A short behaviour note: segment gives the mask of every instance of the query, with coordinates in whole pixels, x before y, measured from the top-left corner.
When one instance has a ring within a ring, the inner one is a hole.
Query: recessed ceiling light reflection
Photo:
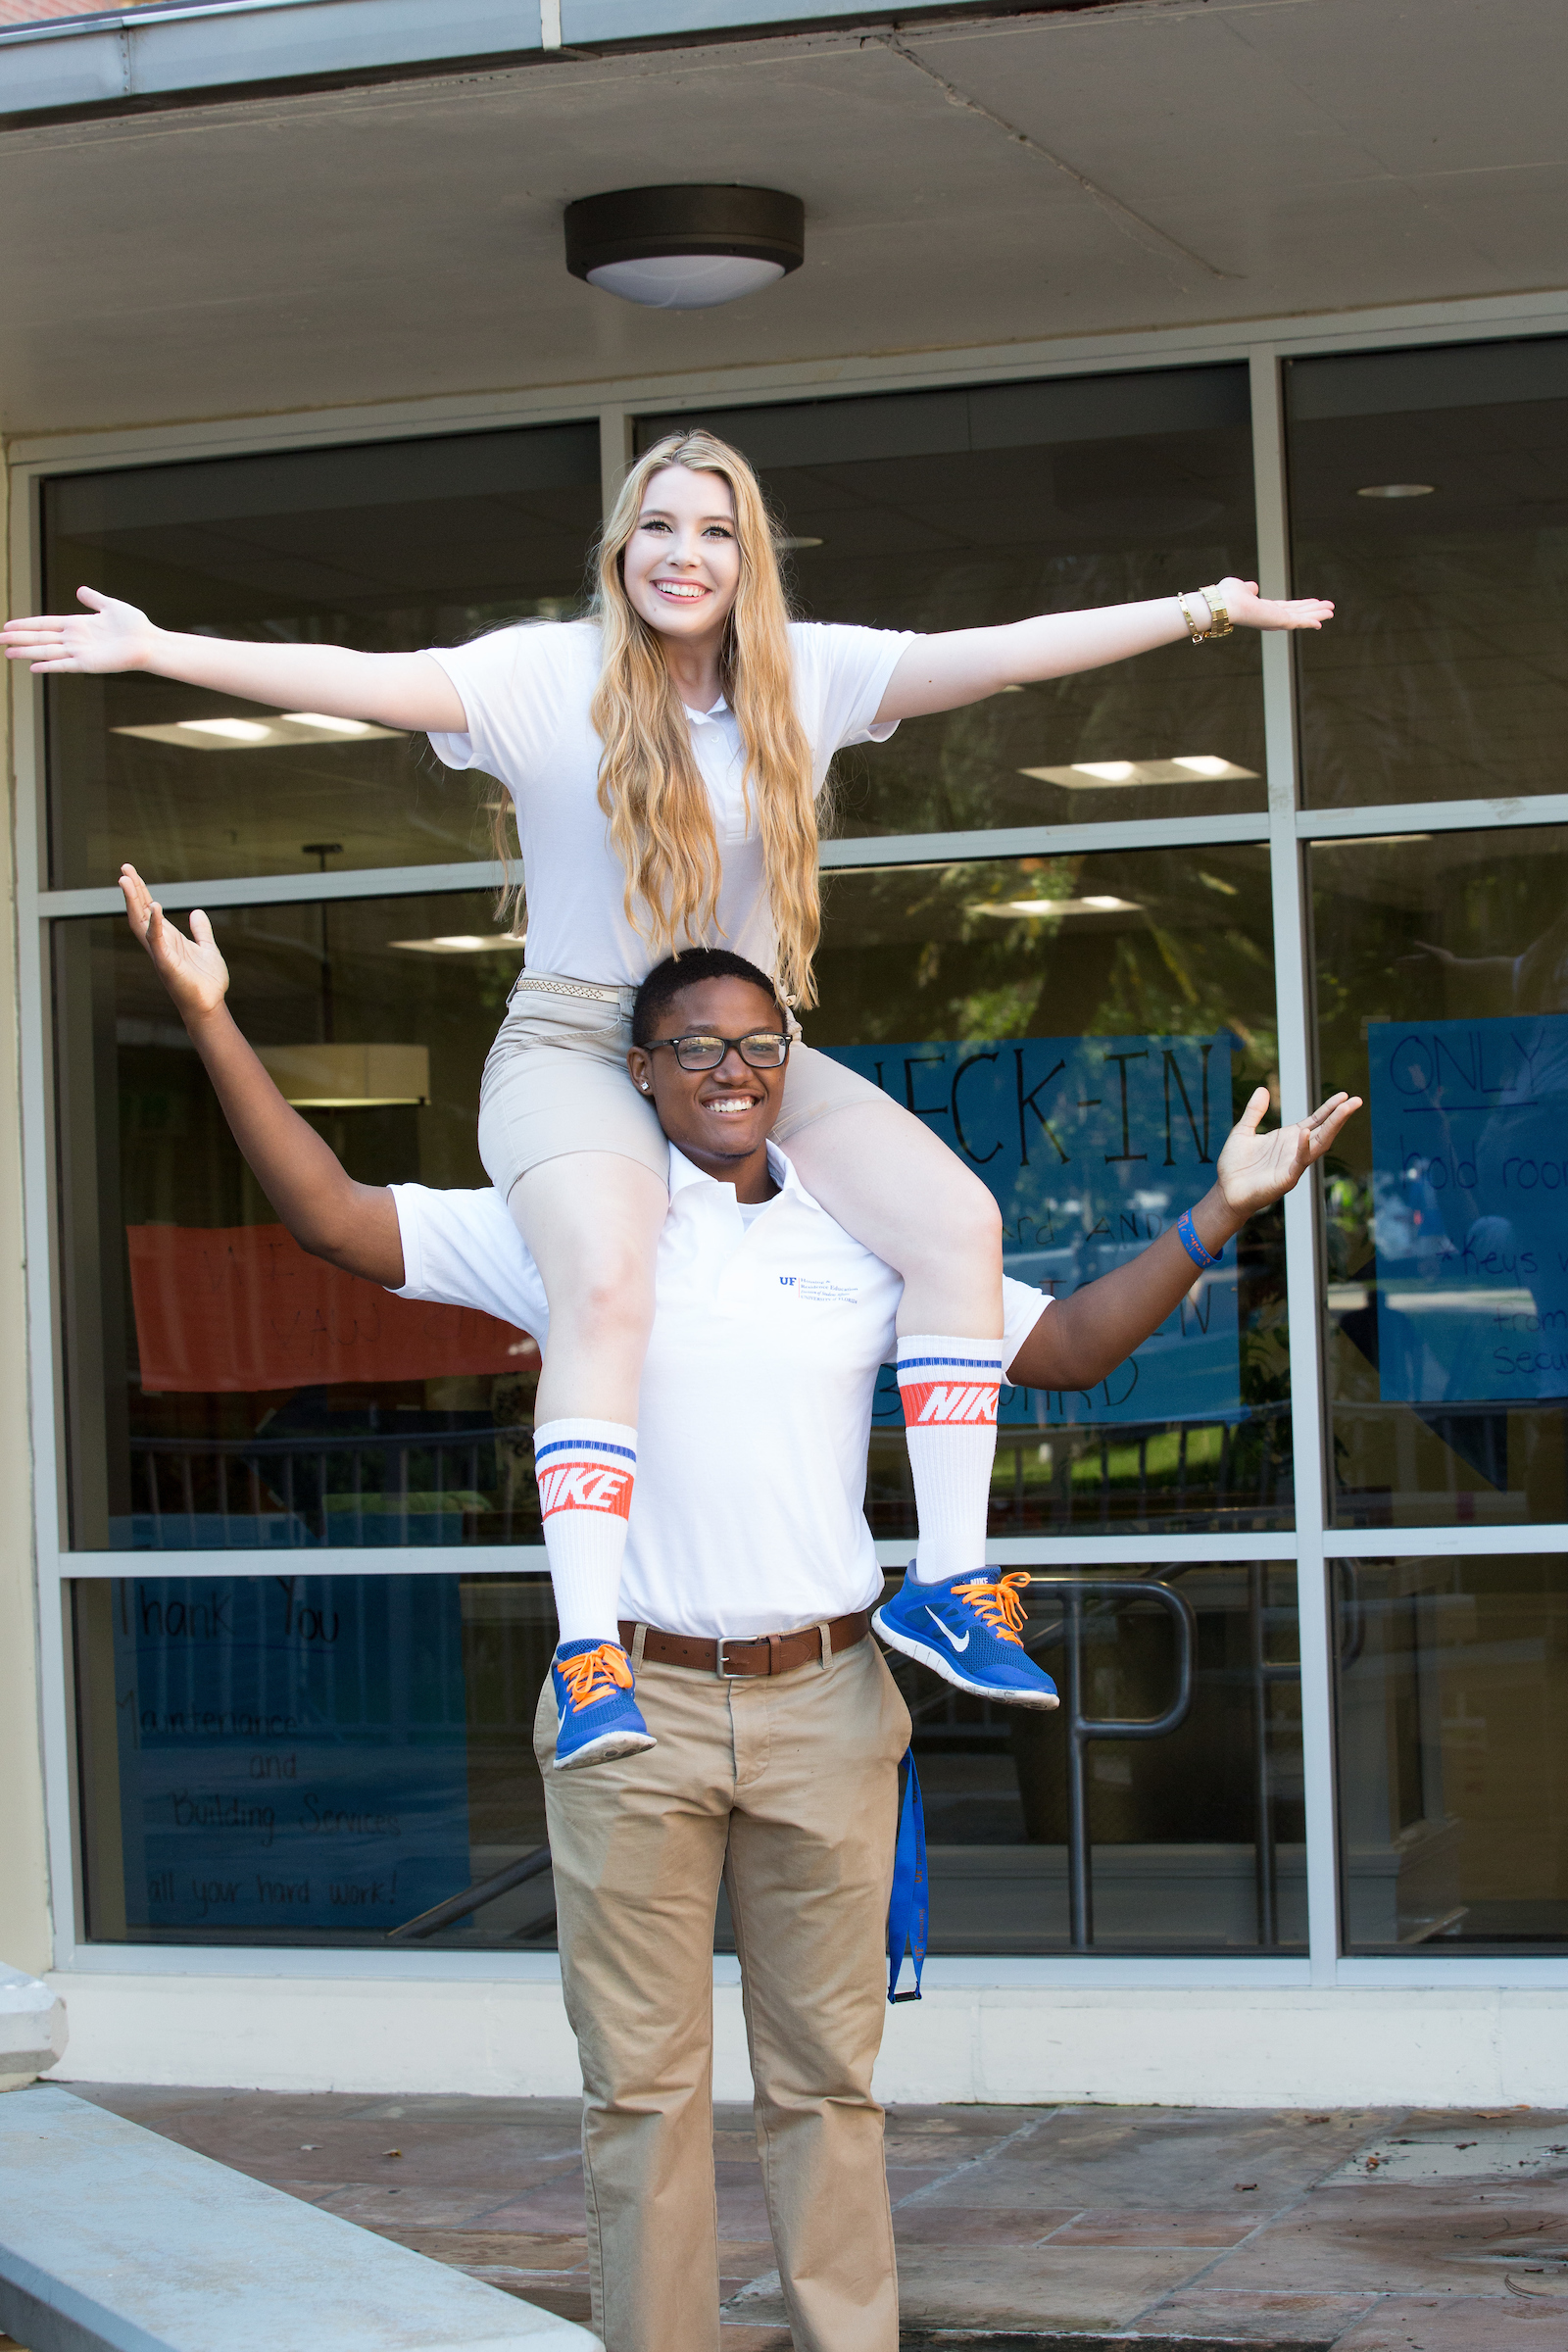
[[[238,744],[257,744],[267,741],[273,731],[270,724],[233,717],[209,718],[176,722],[180,732],[214,737]]]
[[[525,946],[525,938],[505,934],[482,935],[472,934],[454,934],[416,939],[393,940],[387,944],[395,950],[421,954],[454,955],[506,952],[521,953]]]
[[[1077,791],[1155,785],[1191,785],[1198,781],[1257,781],[1257,772],[1216,754],[1192,754],[1160,759],[1089,760],[1063,765],[1026,767],[1018,771],[1023,776]]]
[[[968,912],[1008,919],[1045,918],[1065,918],[1143,911],[1141,905],[1112,895],[1091,895],[1079,898],[1058,900],[1036,899],[974,903]]]
[[[323,713],[286,712],[269,720],[231,715],[182,719],[156,724],[116,727],[113,731],[118,735],[166,744],[192,751],[224,752],[270,748],[278,749],[400,738],[404,731]]]
[[[306,727],[331,734],[340,734],[346,737],[362,737],[378,732],[371,724],[358,719],[329,714],[302,711],[280,713],[283,723],[293,726]]]
[[[1411,499],[1434,494],[1437,486],[1429,483],[1407,482],[1392,482],[1362,486],[1356,489],[1355,494],[1358,498],[1389,500]]]

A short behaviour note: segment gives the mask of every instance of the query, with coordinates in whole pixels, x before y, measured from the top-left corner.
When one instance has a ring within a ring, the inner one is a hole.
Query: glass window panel
[[[43,485],[43,580],[46,609],[72,611],[81,581],[141,607],[168,629],[267,641],[338,643],[376,652],[458,642],[513,618],[575,611],[600,504],[599,431],[593,422],[60,477]],[[127,858],[162,883],[250,873],[440,862],[492,855],[484,781],[444,770],[423,737],[373,729],[355,735],[166,679],[138,674],[46,680],[51,884],[60,888],[112,883]],[[267,734],[212,734],[210,722],[226,717]]]
[[[808,1041],[841,1052],[963,1153],[1002,1203],[1008,1269],[1062,1294],[1110,1267],[1201,1196],[1234,1114],[1255,1084],[1278,1089],[1267,850],[1230,847],[835,871],[827,881],[821,1008],[806,1021]],[[1136,1358],[1087,1398],[1014,1390],[1004,1396],[993,1496],[992,1532],[1022,1536],[1116,1526],[1165,1530],[1290,1525],[1293,1498],[1282,1218],[1278,1211],[1251,1221],[1223,1269]],[[889,1540],[913,1534],[913,1508],[896,1389],[887,1375],[879,1400],[868,1500],[874,1532]]]
[[[1230,366],[755,408],[643,420],[643,448],[682,422],[704,422],[748,454],[791,540],[798,604],[807,618],[934,632],[1015,620],[1039,612],[1148,598],[1256,570],[1254,502],[1247,371]],[[847,754],[839,762],[839,830],[853,836],[1255,808],[1265,806],[1259,647],[1251,631],[1228,639],[1195,648],[1186,641],[1121,665],[1021,689],[944,716],[905,723],[889,745]]]
[[[209,1080],[148,960],[121,918],[57,924],[54,952],[72,1541],[75,1548],[146,1549],[539,1541],[529,1441],[537,1352],[516,1334],[447,1308],[396,1308],[414,1330],[395,1330],[387,1295],[306,1256],[288,1241],[232,1141]],[[304,1111],[358,1180],[481,1187],[475,1113],[482,1065],[520,959],[520,944],[497,935],[492,896],[476,893],[220,910],[214,927],[230,968],[232,1007],[259,1050],[325,1047],[341,1059],[345,1106]],[[367,1078],[363,1048],[380,1048],[382,1066]]]
[[[1330,629],[1297,639],[1304,801],[1312,808],[1563,791],[1568,701],[1568,338],[1299,360],[1287,365],[1290,498],[1298,589],[1335,599],[1339,617]]]
[[[206,1076],[145,956],[120,917],[56,924],[54,946],[71,1525],[74,1548],[146,1550],[538,1542],[528,1440],[536,1357],[501,1333],[496,1362],[459,1367],[434,1327],[393,1359],[385,1296],[293,1250],[234,1148]],[[1236,1105],[1276,1071],[1266,850],[1237,847],[842,872],[830,883],[823,961],[824,1006],[808,1035],[858,1063],[969,1155],[1004,1203],[1016,1274],[1062,1292],[1107,1268],[1205,1191]],[[1136,1361],[1088,1397],[1009,1391],[993,1495],[999,1536],[1124,1524],[1154,1529],[1289,1525],[1292,1504],[1282,1220],[1262,1217]],[[413,1065],[409,1099],[308,1112],[358,1180],[481,1185],[474,1123],[480,1074],[518,958],[482,893],[224,909],[217,923],[239,1021],[261,1049],[376,1047]],[[879,1537],[910,1539],[915,1517],[892,1374],[879,1400],[868,1506]],[[203,1302],[213,1253],[253,1309],[280,1250],[305,1303],[286,1317],[214,1320]]]
[[[73,1585],[87,1935],[96,1941],[373,1946],[465,1893],[484,1896],[412,1940],[456,1949],[551,1949],[556,1929],[542,1788],[532,1750],[532,1722],[557,1633],[546,1580],[504,1576],[150,1575]],[[1027,1639],[1066,1688],[1066,1601],[1076,1602],[1083,1714],[1182,1719],[1156,1739],[1086,1740],[1082,1838],[1069,1831],[1068,1714],[1029,1717],[964,1699],[923,1670],[893,1660],[912,1710],[930,1840],[933,1950],[1023,1953],[1072,1949],[1068,1886],[1073,1858],[1081,1854],[1090,1902],[1077,1948],[1149,1952],[1291,1948],[1304,1937],[1304,1852],[1294,1568],[1198,1564],[1113,1571],[1086,1586],[1058,1578],[1031,1592]],[[1192,1612],[1192,1673],[1184,1679],[1171,1604],[1159,1592],[1179,1594]],[[715,1924],[718,1949],[734,1949],[723,1900]]]
[[[389,1934],[547,1848],[542,1787],[532,1748],[532,1719],[557,1638],[548,1581],[537,1577],[236,1575],[76,1581],[73,1591],[87,1935],[99,1941],[377,1946]],[[417,1940],[469,1949],[554,1947],[554,1897],[547,1865]]]
[[[1328,1166],[1326,1336],[1334,1522],[1340,1526],[1560,1521],[1568,1517],[1564,1434],[1568,1382],[1568,831],[1531,828],[1315,844],[1310,850],[1321,1084],[1363,1094],[1369,1107],[1346,1127]]]
[[[1344,1936],[1348,1951],[1560,1951],[1568,1948],[1567,1821],[1568,1762],[1568,1561],[1557,1555],[1337,1562],[1334,1569]]]
[[[1026,1642],[1062,1690],[1062,1712],[1045,1715],[974,1701],[909,1661],[889,1659],[911,1709],[929,1845],[932,1951],[1026,1953],[1074,1949],[1069,1884],[1081,1848],[1089,1900],[1080,1948],[1151,1953],[1294,1947],[1305,1942],[1305,1860],[1295,1566],[1169,1565],[1051,1575],[1029,1589]],[[1183,1696],[1178,1640],[1169,1603],[1115,1589],[1130,1584],[1156,1585],[1188,1603],[1194,1620],[1193,1665],[1185,1718],[1159,1738],[1084,1740],[1084,1837],[1074,1837],[1068,1754],[1072,1737],[1066,1596],[1079,1608],[1082,1715],[1097,1719],[1159,1718]]]

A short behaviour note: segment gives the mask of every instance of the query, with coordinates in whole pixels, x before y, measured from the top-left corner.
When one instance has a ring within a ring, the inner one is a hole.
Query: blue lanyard
[[[903,1760],[906,1777],[901,1803],[887,1929],[890,2004],[920,1999],[921,1973],[926,1952],[929,1909],[926,1848],[922,1803],[912,1748]],[[896,1989],[906,1947],[913,1962],[914,1988],[902,1992]]]

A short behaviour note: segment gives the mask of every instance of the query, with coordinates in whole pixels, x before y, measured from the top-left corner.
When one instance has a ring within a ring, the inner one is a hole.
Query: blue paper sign
[[[1477,1020],[1368,1024],[1380,1395],[1385,1400],[1465,1402],[1544,1399],[1568,1395],[1568,1013]]]
[[[1194,1037],[1079,1036],[986,1043],[931,1043],[832,1050],[834,1057],[872,1081],[955,1149],[986,1183],[1002,1208],[1007,1272],[1061,1298],[1122,1262],[1153,1240],[1213,1183],[1215,1159],[1231,1126],[1231,1035]],[[1206,1422],[1242,1418],[1235,1243],[1153,1336],[1091,1394],[1003,1390],[1002,1421],[1036,1425]],[[877,1419],[899,1418],[896,1380],[886,1371],[878,1390]]]
[[[116,1586],[114,1643],[127,1925],[191,1932],[320,1929],[383,1932],[469,1885],[466,1711],[459,1590],[456,1577],[123,1578]]]

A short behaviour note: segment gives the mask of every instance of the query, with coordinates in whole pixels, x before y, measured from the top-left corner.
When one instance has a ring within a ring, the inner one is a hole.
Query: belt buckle
[[[777,1670],[776,1659],[779,1637],[769,1635],[749,1637],[720,1637],[715,1639],[716,1674],[722,1679],[758,1679],[727,1667],[725,1657],[726,1647],[730,1645],[759,1647],[765,1642],[768,1650],[768,1665],[762,1672],[770,1677]]]

